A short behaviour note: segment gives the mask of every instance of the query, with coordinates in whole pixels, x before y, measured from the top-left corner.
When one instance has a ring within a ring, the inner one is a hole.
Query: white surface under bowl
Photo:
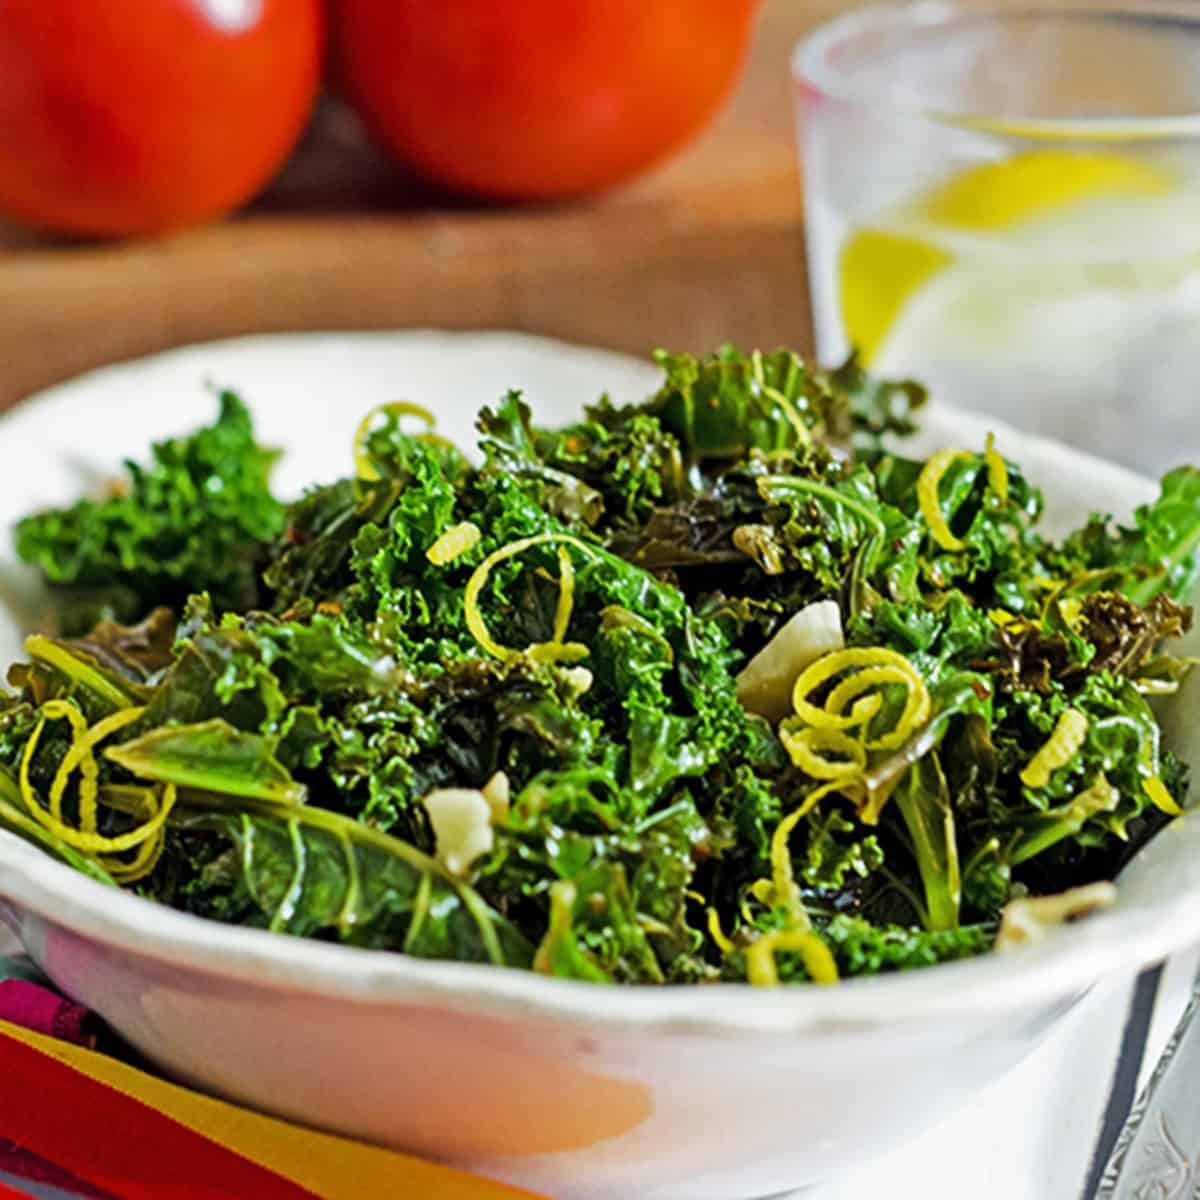
[[[1200,940],[1200,822],[1188,816],[1165,830],[1126,875],[1117,907],[1025,951],[898,976],[848,981],[836,988],[606,988],[479,966],[427,962],[209,923],[93,884],[12,837],[0,833],[0,912],[58,986],[93,1008],[164,1070],[201,1087],[296,1120],[459,1164],[563,1200],[721,1200],[774,1194],[858,1165],[957,1108],[1034,1048],[1042,1034],[1100,977],[1127,973]],[[254,410],[262,438],[288,450],[279,479],[285,492],[347,472],[352,429],[366,407],[403,396],[436,410],[441,431],[467,445],[474,412],[510,386],[523,387],[542,420],[567,420],[604,389],[623,402],[652,391],[657,372],[637,361],[523,337],[411,333],[262,338],[199,347],[100,372],[44,394],[0,421],[7,470],[0,482],[0,526],[41,505],[67,501],[153,437],[188,429],[213,414],[207,383],[239,389]],[[1070,527],[1095,508],[1124,517],[1154,489],[1129,473],[991,424],[1002,448],[1046,492],[1053,528]],[[19,623],[36,610],[37,593],[3,545],[0,577],[14,615],[0,620],[0,656],[19,654]],[[943,410],[930,414],[921,445],[983,445],[981,420]],[[1171,731],[1177,750],[1200,761],[1195,727],[1177,719]]]

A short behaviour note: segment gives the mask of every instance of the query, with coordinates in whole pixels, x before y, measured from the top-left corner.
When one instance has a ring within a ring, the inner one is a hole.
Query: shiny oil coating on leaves
[[[0,707],[0,826],[98,880],[207,918],[419,956],[515,966],[596,983],[736,982],[772,986],[923,967],[983,952],[1026,911],[1010,901],[1081,895],[1184,807],[1188,769],[1163,748],[1154,705],[1170,702],[1192,664],[1171,652],[1193,618],[1185,604],[1200,575],[1200,470],[1181,467],[1124,527],[1100,515],[1058,543],[1041,536],[1036,484],[988,443],[916,460],[902,450],[925,396],[916,383],[873,379],[856,361],[825,374],[788,351],[742,353],[730,346],[705,357],[659,353],[662,386],[642,403],[621,408],[602,396],[565,428],[541,428],[515,391],[480,413],[478,467],[435,431],[431,413],[403,402],[369,411],[346,455],[354,472],[282,506],[267,487],[274,454],[255,443],[248,409],[227,392],[211,427],[161,443],[108,497],[31,517],[17,529],[18,549],[55,591],[61,628],[31,637]]]

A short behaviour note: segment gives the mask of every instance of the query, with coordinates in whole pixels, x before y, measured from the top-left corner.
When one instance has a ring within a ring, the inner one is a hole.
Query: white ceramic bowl
[[[200,1087],[303,1122],[442,1159],[567,1200],[721,1200],[775,1194],[855,1165],[937,1120],[1031,1051],[1060,1015],[1103,975],[1134,970],[1200,939],[1200,821],[1188,816],[1162,832],[1123,879],[1117,907],[1027,950],[904,975],[766,992],[743,987],[617,989],[553,980],[505,969],[427,962],[209,923],[93,884],[13,838],[0,834],[0,912],[51,978],[169,1072]],[[525,388],[542,419],[566,419],[603,389],[626,401],[652,390],[657,373],[644,363],[524,337],[414,334],[272,337],[199,347],[103,371],[42,395],[0,421],[7,470],[0,482],[0,526],[38,505],[62,502],[156,436],[192,427],[213,412],[205,381],[242,390],[266,440],[288,449],[280,481],[288,489],[346,472],[352,427],[368,405],[404,396],[436,410],[442,430],[466,445],[475,409],[511,385]],[[1137,476],[1000,427],[999,443],[1046,490],[1053,527],[1069,527],[1094,507],[1124,517],[1154,490]],[[37,591],[3,546],[0,579],[15,617],[0,622],[0,656],[18,654],[19,623],[37,615]],[[979,419],[943,410],[931,414],[921,443],[980,446],[987,428]],[[1200,763],[1200,737],[1178,717],[1170,732],[1176,747]]]

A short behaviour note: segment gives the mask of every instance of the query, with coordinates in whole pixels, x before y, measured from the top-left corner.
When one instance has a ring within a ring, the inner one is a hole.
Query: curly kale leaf
[[[754,450],[766,452],[795,451],[817,440],[845,443],[852,429],[849,399],[835,389],[827,375],[810,367],[798,355],[784,349],[766,355],[758,351],[747,354],[729,346],[703,358],[657,351],[654,359],[667,375],[663,385],[646,406],[679,441],[689,462],[736,459]]]
[[[119,620],[137,619],[159,605],[179,610],[191,593],[207,589],[221,608],[248,608],[259,594],[256,567],[264,546],[282,530],[285,511],[269,490],[269,473],[278,455],[256,444],[249,412],[235,394],[223,392],[217,422],[188,437],[174,438],[155,444],[149,464],[126,463],[127,478],[105,499],[84,499],[69,508],[38,513],[22,520],[16,528],[16,549],[22,559],[39,569],[54,588],[106,597],[105,603],[85,607],[85,623],[105,612]],[[69,632],[85,632],[86,626],[70,620],[69,606],[63,613]]]
[[[263,571],[263,581],[272,592],[276,611],[286,611],[306,601],[338,602],[353,581],[349,566],[354,538],[371,516],[352,480],[344,479],[336,483],[311,490],[287,509],[286,526]]]
[[[534,483],[539,489],[548,510],[565,523],[593,527],[599,522],[606,509],[605,496],[582,477],[596,440],[595,434],[586,437],[582,431],[573,436],[566,454],[570,469],[566,470],[547,462],[538,446],[539,434],[533,427],[531,411],[517,392],[510,392],[495,409],[484,408],[479,417],[480,446],[485,456],[484,474],[510,473]],[[555,457],[563,455],[565,436],[560,436],[551,452]],[[596,430],[603,437],[603,426]]]
[[[990,948],[994,938],[994,927],[986,924],[964,925],[955,929],[931,932],[908,927],[873,924],[861,918],[843,915],[836,917],[823,928],[822,933],[842,972],[847,975],[860,975],[912,969],[976,956]]]
[[[1181,602],[1191,599],[1200,580],[1200,467],[1182,467],[1164,476],[1159,497],[1154,503],[1140,507],[1135,514],[1135,530],[1124,532],[1113,564],[1123,568],[1131,580],[1123,590],[1137,603],[1146,604],[1163,591]]]
[[[993,826],[998,832],[1015,823],[1024,836],[1013,856],[1015,861],[1033,856],[1033,849],[1025,839],[1033,838],[1039,852],[1062,835],[1083,846],[1100,844],[1110,835],[1123,836],[1127,823],[1143,814],[1151,802],[1145,783],[1163,775],[1160,726],[1145,699],[1128,679],[1104,674],[1090,675],[1079,689],[1071,693],[1060,687],[1045,696],[1025,692],[1013,696],[1001,714],[996,733],[997,748],[1017,775],[1054,731],[1068,707],[1084,715],[1087,725],[1083,746],[1041,786],[1027,786],[1016,779],[1003,812],[993,812]],[[1090,811],[1075,829],[1057,810],[1083,794],[1103,776],[1119,797],[1115,806]]]
[[[861,828],[836,807],[824,810],[814,809],[805,819],[808,825],[805,836],[798,839],[804,847],[802,856],[797,856],[798,877],[804,886],[816,892],[839,893],[858,880],[866,879],[884,863],[884,853],[875,833],[864,835]]]
[[[1052,604],[1041,622],[1016,621],[995,630],[995,645],[985,656],[979,667],[993,673],[1004,690],[1049,693],[1056,683],[1078,682],[1084,675],[1106,672],[1134,678],[1154,664],[1154,669],[1170,676],[1174,671],[1171,658],[1157,654],[1163,644],[1185,635],[1192,627],[1192,613],[1162,593],[1143,608],[1119,592],[1095,592],[1075,602],[1075,612],[1061,604]]]
[[[903,436],[915,433],[917,426],[913,414],[925,405],[928,397],[925,388],[913,381],[894,381],[880,379],[863,369],[856,356],[851,356],[844,365],[831,374],[833,387],[848,397],[856,445],[867,452],[877,450],[882,438],[889,434]]]
[[[921,509],[917,488],[925,463],[894,456],[879,457],[871,466],[880,499],[912,522],[916,533],[905,565],[913,586],[904,599],[920,601],[922,596],[961,588],[977,604],[1019,613],[1038,609],[1046,597],[1036,583],[1054,574],[1045,560],[1050,549],[1035,529],[1043,508],[1042,494],[1029,483],[1015,464],[1006,464],[1006,486],[1002,495],[993,486],[985,455],[965,453],[951,462],[939,485],[939,505],[951,531],[963,545],[960,550],[948,550],[935,539]]]
[[[1113,531],[1107,518],[1096,515],[1086,526],[1065,541],[1057,557],[1058,574],[1086,585],[1090,582],[1107,589],[1121,591],[1138,605],[1147,605],[1161,592],[1183,603],[1191,599],[1200,580],[1200,468],[1192,466],[1176,469],[1164,477],[1158,499],[1137,509],[1132,527]]]
[[[287,509],[286,527],[263,568],[263,580],[273,592],[274,612],[285,613],[304,603],[342,604],[356,584],[359,607],[370,613],[380,591],[394,591],[422,567],[422,556],[451,523],[466,464],[455,448],[402,433],[396,413],[383,412],[383,421],[367,435],[364,451],[372,478],[346,479],[312,490]],[[372,563],[370,573],[362,570],[363,562],[386,549],[387,555]]]

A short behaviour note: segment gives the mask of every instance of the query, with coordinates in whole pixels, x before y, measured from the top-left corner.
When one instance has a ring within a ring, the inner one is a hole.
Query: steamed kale
[[[214,919],[423,955],[516,965],[575,979],[622,982],[784,981],[907,969],[986,951],[1010,900],[1107,877],[1184,802],[1188,771],[1163,747],[1150,699],[1174,691],[1188,666],[1168,649],[1191,625],[1190,595],[1200,572],[1200,470],[1178,470],[1125,529],[1100,516],[1057,545],[1038,533],[1041,494],[989,445],[914,461],[893,450],[925,399],[917,384],[875,381],[854,363],[827,375],[786,351],[745,354],[727,348],[705,358],[659,354],[664,383],[644,404],[620,408],[604,397],[567,428],[541,429],[517,392],[479,414],[480,466],[434,435],[404,433],[397,410],[377,412],[360,441],[356,474],[280,507],[266,488],[273,455],[254,444],[247,410],[228,393],[212,428],[160,445],[123,494],[25,520],[17,546],[72,603],[87,592],[111,620],[30,641],[0,712],[0,823],[89,872]],[[749,661],[777,675],[788,717],[780,724],[743,705],[738,681]],[[819,649],[793,660],[797,619],[825,630]]]
[[[105,498],[80,500],[70,508],[35,514],[18,523],[15,544],[20,558],[38,568],[59,593],[62,622],[65,631],[83,633],[102,616],[129,622],[159,605],[180,607],[192,593],[208,592],[222,609],[251,608],[259,596],[257,568],[260,551],[283,528],[284,508],[269,491],[269,474],[278,454],[256,444],[250,414],[236,394],[221,393],[216,423],[188,437],[170,439],[152,446],[150,463],[125,462],[126,479],[114,482]]]

